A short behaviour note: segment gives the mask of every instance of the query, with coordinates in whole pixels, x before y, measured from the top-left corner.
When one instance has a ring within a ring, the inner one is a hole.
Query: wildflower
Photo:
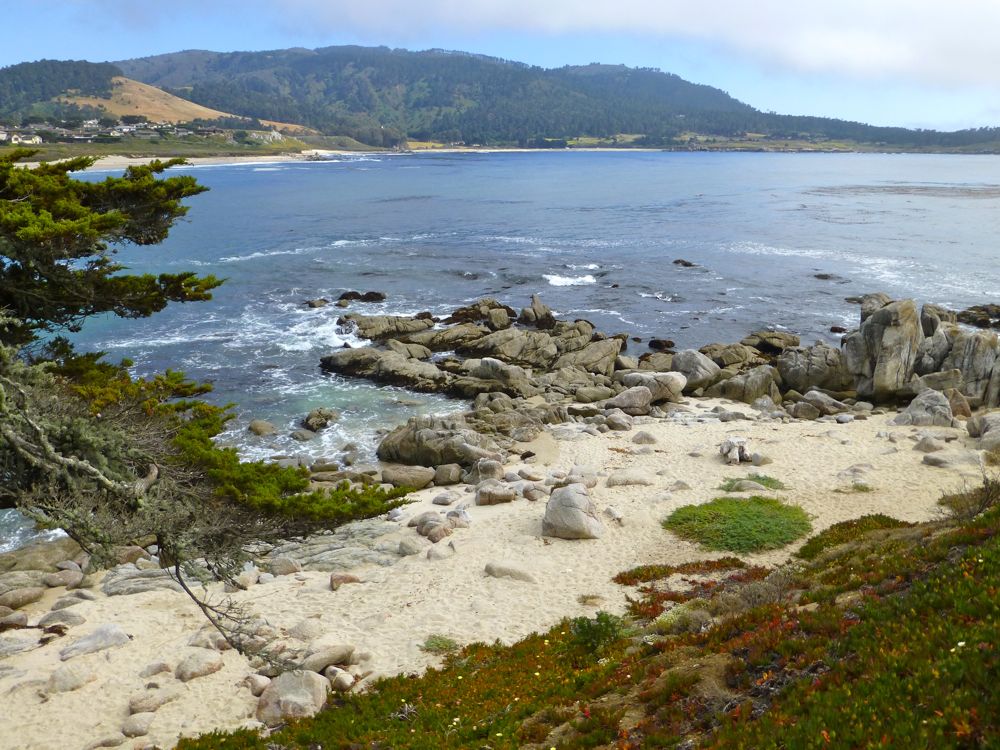
[[[540,672],[536,671],[535,673],[534,671],[534,676],[538,677],[539,675],[540,677]]]

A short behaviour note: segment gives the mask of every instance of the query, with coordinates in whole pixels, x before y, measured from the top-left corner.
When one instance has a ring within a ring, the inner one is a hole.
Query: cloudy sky
[[[7,32],[0,50],[0,66],[44,58],[114,60],[195,48],[228,51],[353,44],[382,45],[412,49],[442,48],[476,52],[548,67],[593,62],[660,68],[696,82],[716,86],[761,110],[837,117],[874,123],[945,129],[1000,125],[1000,0],[839,0],[835,3],[729,0],[699,3],[686,0],[263,0],[20,0],[4,4],[2,19]]]

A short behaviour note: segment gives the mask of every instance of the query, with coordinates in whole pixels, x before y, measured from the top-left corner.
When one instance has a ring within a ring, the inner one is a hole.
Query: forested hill
[[[46,102],[67,91],[75,91],[83,95],[101,97],[110,95],[113,77],[122,75],[121,71],[112,64],[75,61],[42,60],[35,62],[19,64],[0,69],[0,115],[12,114],[27,109],[36,104]]]

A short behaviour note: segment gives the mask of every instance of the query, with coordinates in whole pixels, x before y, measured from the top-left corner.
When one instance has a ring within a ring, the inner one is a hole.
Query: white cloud
[[[664,37],[682,37],[720,45],[758,61],[793,71],[847,73],[863,79],[904,79],[934,85],[974,84],[1000,87],[1000,2],[993,0],[840,0],[836,3],[778,0],[716,0],[702,4],[686,0],[621,0],[594,2],[575,0],[383,0],[367,3],[356,0],[271,0],[285,23],[316,32],[320,30],[362,32],[404,44],[438,30],[468,33],[504,31],[550,34],[617,32]]]

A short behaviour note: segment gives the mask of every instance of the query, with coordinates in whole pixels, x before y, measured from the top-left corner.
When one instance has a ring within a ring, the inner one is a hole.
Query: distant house
[[[10,139],[11,144],[23,144],[36,145],[44,143],[42,139],[39,135],[21,134],[13,134]]]
[[[0,143],[2,143],[7,141],[9,136],[7,132],[5,131],[0,131]]]

